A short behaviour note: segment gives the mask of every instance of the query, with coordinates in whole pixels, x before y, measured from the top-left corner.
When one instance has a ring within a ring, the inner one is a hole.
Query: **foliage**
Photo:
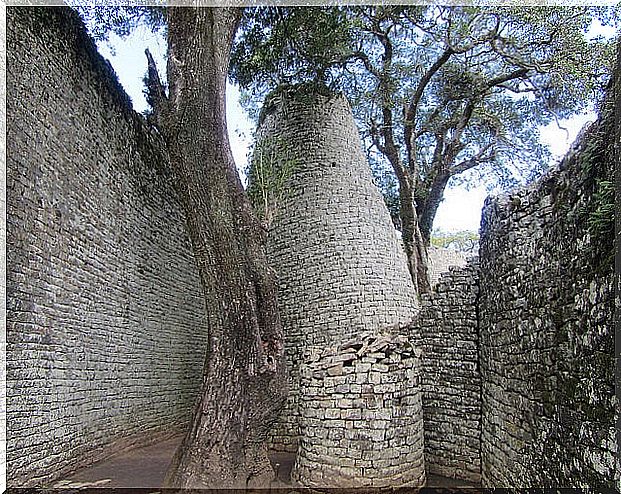
[[[446,183],[475,182],[508,187],[533,180],[546,169],[549,152],[540,142],[538,127],[588,108],[590,103],[601,96],[613,56],[614,42],[601,39],[588,40],[584,34],[595,17],[604,25],[617,25],[615,9],[578,7],[496,8],[430,6],[360,6],[315,8],[269,8],[249,10],[233,53],[231,78],[246,89],[246,105],[256,105],[261,95],[279,84],[319,80],[333,89],[340,88],[349,97],[378,182],[383,188],[390,209],[399,209],[398,189],[388,176],[395,173],[401,187],[412,186],[419,216],[434,216]]]
[[[263,94],[276,87],[302,82],[317,81],[330,86],[331,70],[351,49],[349,45],[351,40],[344,11],[335,7],[302,8],[269,6],[255,9],[247,9],[241,21],[240,34],[231,54],[231,77],[243,87],[251,88]]]
[[[322,82],[317,80],[311,80],[311,81],[294,84],[283,83],[267,94],[264,99],[262,106],[258,114],[258,124],[260,125],[269,113],[282,104],[286,105],[290,101],[295,101],[299,103],[310,105],[320,96],[330,97],[334,95],[334,92]]]
[[[593,198],[594,206],[587,219],[588,228],[591,234],[595,237],[611,236],[614,230],[615,214],[615,187],[613,182],[609,180],[598,180]]]
[[[287,183],[297,166],[297,162],[288,148],[288,143],[279,138],[271,137],[260,140],[256,145],[251,163],[248,167],[247,174],[249,178],[248,195],[256,213],[266,230],[269,230],[280,205],[289,191]]]
[[[164,1],[156,0],[150,2],[151,6],[147,7],[141,6],[114,5],[114,2],[109,2],[105,5],[95,5],[91,2],[82,0],[70,0],[69,4],[76,9],[84,21],[92,37],[99,41],[107,41],[111,32],[121,37],[127,37],[138,27],[143,25],[155,32],[165,32],[166,26],[166,11]]]
[[[599,121],[592,125],[587,131],[587,141],[580,153],[580,165],[585,175],[584,186],[590,189],[590,198],[581,211],[584,216],[587,228],[591,237],[592,244],[603,264],[613,258],[615,254],[614,240],[615,232],[615,209],[617,205],[615,199],[616,190],[614,181],[616,156],[615,141],[615,134],[619,130],[614,98],[619,84],[617,79],[616,84],[617,88],[613,88],[612,82],[609,88],[608,97],[602,102]]]
[[[431,245],[435,247],[449,249],[464,253],[475,254],[478,252],[479,238],[479,233],[471,231],[447,232],[434,231],[431,237]]]

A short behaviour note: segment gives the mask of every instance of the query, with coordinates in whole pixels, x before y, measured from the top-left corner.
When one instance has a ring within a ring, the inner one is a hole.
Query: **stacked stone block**
[[[484,487],[559,487],[619,489],[619,457],[615,423],[618,406],[614,390],[613,265],[614,246],[612,224],[607,233],[593,227],[593,216],[602,207],[601,184],[613,180],[613,147],[611,139],[618,127],[609,101],[600,120],[590,127],[580,142],[557,168],[529,188],[486,201],[483,214],[481,239],[480,324],[483,422],[482,427],[482,471]]]
[[[454,266],[461,267],[465,265],[467,261],[467,255],[461,252],[455,250],[430,246],[428,249],[428,257],[429,267],[428,272],[432,288],[436,286],[444,273],[448,272],[450,267]]]
[[[410,334],[415,344],[422,352],[421,379],[423,395],[423,415],[425,427],[425,462],[428,473],[477,483],[481,481],[480,437],[481,433],[481,380],[479,364],[479,339],[477,313],[478,291],[478,260],[472,257],[464,267],[452,267],[443,275],[432,293],[423,295],[420,314],[416,321],[410,328]]]
[[[108,64],[100,57],[75,12],[65,8],[8,7],[7,12],[7,410],[8,435],[7,476],[13,487],[41,486],[64,472],[104,457],[113,451],[180,431],[186,426],[194,400],[199,392],[207,342],[204,302],[195,262],[162,148],[133,111]]]
[[[268,255],[272,266],[277,270],[280,312],[286,339],[285,347],[290,378],[290,392],[287,406],[272,438],[272,449],[295,452],[297,448],[298,428],[299,364],[306,347],[338,343],[369,328],[379,328],[411,320],[416,312],[416,297],[403,250],[381,195],[373,183],[369,166],[363,153],[360,138],[348,103],[342,95],[322,96],[315,94],[301,98],[283,93],[277,102],[267,106],[265,118],[260,128],[259,141],[285,143],[282,152],[294,165],[283,196],[276,206],[276,215],[268,237]]]
[[[425,482],[423,447],[423,426],[418,351],[411,346],[406,337],[387,334],[364,334],[339,346],[311,350],[308,359],[301,369],[301,391],[300,414],[301,436],[298,454],[292,477],[296,484],[307,487],[356,487],[423,486]]]
[[[604,182],[613,180],[612,135],[619,143],[619,127],[609,109],[559,167],[532,187],[486,202],[482,226],[478,299],[475,264],[451,271],[422,303],[420,318],[406,329],[396,328],[424,351],[420,359],[402,339],[360,333],[410,319],[417,312],[414,294],[401,247],[378,192],[373,186],[347,102],[335,96],[306,101],[282,100],[268,111],[261,134],[282,137],[296,153],[297,165],[270,232],[268,250],[279,275],[279,289],[292,380],[290,402],[274,440],[276,449],[297,450],[298,399],[301,395],[302,442],[294,476],[300,484],[312,486],[369,486],[422,485],[427,472],[476,481],[479,461],[484,487],[527,486],[621,488],[615,421],[618,417],[614,373],[612,240],[592,227]],[[41,486],[66,471],[184,427],[200,386],[207,334],[199,279],[161,143],[134,112],[107,63],[97,53],[76,15],[66,8],[8,8],[7,19],[7,470],[10,486]],[[299,366],[306,348],[316,344],[321,350],[311,352],[299,386]]]

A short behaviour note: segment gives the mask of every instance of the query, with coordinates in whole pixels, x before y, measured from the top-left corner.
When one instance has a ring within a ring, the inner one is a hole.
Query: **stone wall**
[[[470,259],[465,267],[451,267],[447,273],[443,274],[432,293],[423,295],[420,315],[408,330],[415,344],[422,352],[421,379],[423,395],[423,410],[425,437],[425,462],[428,473],[479,483],[481,479],[480,438],[481,432],[481,381],[479,365],[479,342],[477,313],[478,291],[478,259]]]
[[[606,195],[612,202],[614,156],[613,151],[616,122],[609,102],[602,119],[592,126],[560,166],[530,188],[486,201],[483,214],[481,238],[480,323],[483,420],[482,425],[482,471],[484,487],[520,486],[613,488],[619,471],[619,459],[615,423],[613,304],[613,236],[611,212],[606,223]]]
[[[429,265],[428,269],[431,286],[435,287],[444,273],[448,272],[451,266],[463,266],[466,264],[468,256],[461,252],[452,249],[430,246],[428,249],[428,257]]]
[[[206,346],[206,325],[199,279],[165,158],[137,115],[132,110],[110,67],[100,58],[75,13],[65,8],[7,8],[7,144],[7,327],[8,349],[7,367],[8,481],[15,487],[42,485],[62,472],[106,455],[113,450],[183,428],[199,389]]]
[[[344,96],[287,97],[284,93],[279,101],[270,106],[260,130],[261,142],[275,141],[285,143],[282,150],[294,164],[283,198],[278,204],[274,222],[269,231],[268,252],[270,261],[278,273],[278,292],[281,315],[286,338],[287,359],[291,381],[289,402],[273,438],[273,449],[295,451],[297,447],[298,366],[304,351],[308,346],[327,345],[348,338],[370,328],[379,328],[410,320],[416,312],[415,291],[407,267],[404,253],[381,195],[374,185],[349,105]]]
[[[425,485],[425,473],[423,449],[423,418],[420,383],[420,355],[405,336],[374,332],[361,335],[340,345],[312,349],[301,368],[300,407],[300,445],[292,477],[296,484],[307,487],[327,487],[331,488],[421,486]]]
[[[278,137],[294,151],[295,166],[269,233],[269,256],[279,275],[279,292],[292,381],[289,404],[273,440],[274,449],[297,450],[300,395],[302,440],[294,475],[302,485],[339,485],[340,479],[363,478],[368,485],[421,484],[427,472],[481,482],[488,487],[544,486],[621,488],[614,390],[612,232],[606,222],[606,201],[614,184],[612,146],[619,145],[619,131],[610,108],[559,167],[529,189],[487,201],[482,222],[479,280],[475,263],[449,272],[423,301],[419,316],[406,330],[399,325],[393,334],[404,334],[423,351],[420,362],[402,348],[371,350],[365,333],[410,320],[418,310],[402,250],[378,191],[373,186],[349,107],[342,97],[318,96],[311,100],[285,99],[268,107],[261,131],[263,138]],[[66,471],[102,457],[115,450],[161,437],[184,427],[199,387],[207,334],[200,283],[162,147],[133,111],[107,63],[100,58],[75,14],[66,8],[7,8],[7,370],[8,478],[11,486],[41,486]],[[306,349],[317,347],[322,353],[311,353],[299,387],[300,366]],[[322,477],[313,479],[312,466]]]

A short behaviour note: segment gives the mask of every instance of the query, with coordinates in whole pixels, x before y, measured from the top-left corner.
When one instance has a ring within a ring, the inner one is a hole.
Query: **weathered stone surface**
[[[613,301],[613,235],[601,236],[588,227],[591,215],[598,205],[598,181],[613,180],[612,134],[617,127],[612,110],[607,108],[604,119],[591,127],[579,145],[562,162],[559,169],[551,172],[528,189],[486,201],[483,214],[480,252],[481,270],[479,309],[483,413],[482,430],[482,470],[484,486],[516,486],[614,488],[619,488],[619,458],[616,449],[614,370]]]
[[[425,438],[425,462],[428,473],[480,483],[481,477],[480,437],[481,433],[481,381],[478,363],[479,355],[479,342],[477,312],[478,288],[478,260],[474,257],[463,267],[451,267],[448,272],[441,276],[432,293],[423,297],[420,314],[410,327],[409,332],[416,346],[422,351],[421,368]]]
[[[286,339],[287,358],[290,375],[290,397],[280,423],[273,434],[272,447],[277,450],[296,451],[299,384],[299,363],[305,348],[344,340],[369,328],[380,328],[411,320],[416,311],[415,292],[407,267],[404,253],[381,195],[374,185],[349,105],[344,96],[318,97],[311,101],[301,101],[284,96],[271,110],[260,128],[261,140],[279,140],[286,143],[290,157],[296,164],[268,237],[268,256],[278,275],[279,303]]]
[[[64,8],[7,8],[7,340],[7,413],[8,431],[7,472],[10,487],[39,486],[62,471],[96,459],[115,448],[145,441],[158,434],[175,432],[186,423],[200,384],[206,345],[206,325],[200,283],[179,207],[161,149],[133,111],[107,63],[97,53],[75,14]]]
[[[432,246],[428,247],[428,259],[429,265],[428,270],[431,286],[435,288],[443,274],[448,272],[451,266],[460,267],[465,266],[468,259],[466,254],[451,249]]]
[[[420,354],[403,335],[365,333],[338,346],[309,348],[304,364],[300,368],[301,379],[300,392],[300,443],[292,477],[299,486],[336,488],[365,487],[424,486],[425,474],[423,447],[423,415],[419,374],[420,370]],[[338,364],[354,371],[342,377],[331,374],[332,363],[344,355],[351,356],[350,348],[357,349],[353,359]],[[389,384],[379,384],[384,375],[391,375],[395,381]],[[381,358],[374,350],[379,348],[383,350]],[[394,355],[399,355],[400,359],[390,359]]]
[[[621,487],[618,447],[614,432],[619,408],[614,396],[612,241],[592,231],[600,181],[612,181],[611,135],[619,142],[619,127],[610,116],[592,129],[560,167],[530,188],[488,201],[484,213],[479,268],[473,263],[443,275],[432,294],[423,299],[418,319],[405,325],[417,310],[403,255],[360,152],[360,144],[345,101],[331,97],[312,110],[295,103],[266,117],[266,131],[284,136],[303,157],[270,236],[270,251],[279,274],[289,362],[292,373],[291,404],[273,441],[276,448],[295,451],[299,434],[297,400],[301,397],[302,442],[295,475],[302,484],[316,486],[390,486],[424,482],[424,471],[476,481],[481,475],[484,486]],[[199,282],[161,146],[130,109],[125,95],[73,15],[66,9],[8,9],[7,336],[8,475],[11,486],[38,486],[67,469],[184,425],[199,386],[207,334]],[[386,336],[372,339],[363,331],[392,325]]]

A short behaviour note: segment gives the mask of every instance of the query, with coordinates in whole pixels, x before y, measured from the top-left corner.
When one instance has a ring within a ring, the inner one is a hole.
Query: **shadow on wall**
[[[202,292],[193,256],[161,147],[134,113],[107,63],[100,57],[77,15],[67,8],[7,8],[7,16],[7,384],[7,470],[10,486],[39,486],[66,471],[108,455],[113,450],[165,437],[185,427],[200,384],[206,345],[207,330]]]
[[[601,118],[559,167],[527,190],[487,201],[483,214],[479,268],[474,260],[448,272],[417,308],[404,258],[378,191],[373,187],[345,101],[336,97],[323,102],[313,121],[300,110],[288,114],[304,122],[307,133],[296,131],[292,120],[279,122],[307,159],[274,224],[269,249],[281,272],[283,323],[289,328],[288,357],[294,380],[305,347],[319,344],[327,351],[353,336],[409,320],[419,310],[415,323],[393,327],[391,335],[405,335],[424,353],[412,380],[420,389],[417,397],[404,391],[399,372],[409,373],[404,353],[391,372],[383,371],[388,352],[361,355],[353,383],[329,368],[304,376],[317,393],[327,392],[317,381],[330,378],[334,387],[348,384],[352,408],[371,409],[368,403],[353,408],[353,400],[379,396],[382,404],[366,432],[413,428],[404,440],[408,452],[387,441],[384,451],[399,451],[403,461],[424,458],[429,472],[482,482],[485,487],[620,487],[615,433],[613,295],[613,146],[610,136],[618,134],[611,92]],[[109,68],[96,52],[77,16],[65,8],[9,8],[7,15],[7,245],[7,419],[9,426],[7,465],[10,482],[21,487],[39,485],[115,449],[185,426],[200,383],[207,329],[199,280],[177,201],[159,144],[130,110]],[[422,399],[423,445],[416,411],[401,423],[395,393],[403,391],[401,398]],[[274,437],[285,448],[297,449],[297,410]],[[335,441],[340,432],[327,433],[323,426],[337,417],[304,417],[319,421],[314,441]],[[295,384],[288,411],[296,410],[300,391]],[[275,131],[277,112],[266,117],[267,132]],[[326,168],[322,156],[330,152],[336,165]],[[393,395],[379,387],[395,383]],[[395,469],[395,458],[386,457],[387,466]],[[382,383],[383,372],[397,380]],[[373,440],[360,435],[342,440]],[[421,480],[419,468],[411,478]]]

